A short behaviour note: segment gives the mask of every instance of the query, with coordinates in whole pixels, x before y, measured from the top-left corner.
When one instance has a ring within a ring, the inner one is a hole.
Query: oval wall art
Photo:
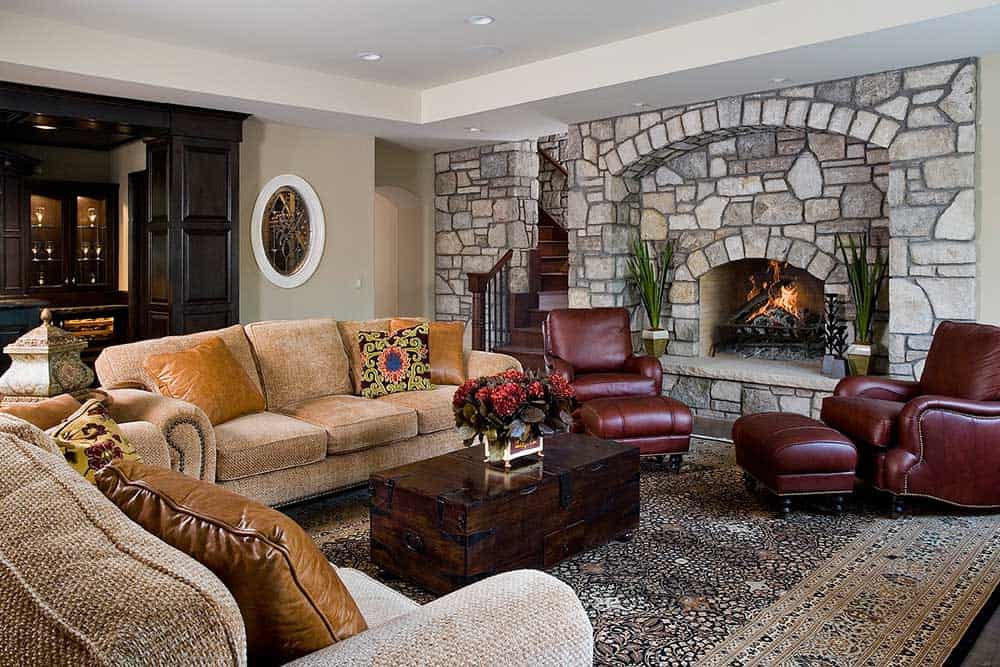
[[[261,271],[270,282],[282,288],[294,288],[306,282],[316,270],[322,257],[325,239],[325,219],[319,199],[312,187],[303,179],[295,175],[285,174],[273,178],[265,184],[257,197],[252,216],[251,237],[254,257]]]

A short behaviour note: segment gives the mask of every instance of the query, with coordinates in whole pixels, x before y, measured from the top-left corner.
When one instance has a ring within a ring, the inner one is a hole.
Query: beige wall
[[[980,62],[979,113],[979,172],[977,185],[980,199],[978,216],[979,262],[979,312],[981,321],[1000,325],[1000,53],[983,57]]]
[[[399,307],[399,239],[400,209],[391,199],[376,188],[374,199],[374,231],[375,235],[374,258],[374,313],[376,318],[389,317],[401,314]]]
[[[242,321],[328,316],[343,319],[368,318],[374,315],[373,267],[374,219],[374,139],[369,136],[351,136],[325,131],[266,122],[251,117],[245,124],[240,160],[240,316]],[[283,289],[272,285],[260,272],[253,257],[250,235],[250,220],[256,198],[262,186],[272,177],[286,173],[298,175],[311,184],[321,201],[326,221],[326,242],[322,260],[312,277],[299,288]]]
[[[387,141],[375,139],[375,187],[391,199],[398,208],[397,231],[398,287],[397,291],[399,314],[432,317],[434,308],[433,282],[434,270],[433,228],[434,212],[434,180],[433,153],[413,151]],[[376,253],[379,253],[379,244],[376,238]]]
[[[119,290],[128,291],[129,259],[128,255],[129,229],[128,173],[145,170],[146,160],[146,146],[142,140],[136,140],[113,149],[109,154],[110,160],[109,169],[110,181],[118,183],[119,187],[118,270]]]

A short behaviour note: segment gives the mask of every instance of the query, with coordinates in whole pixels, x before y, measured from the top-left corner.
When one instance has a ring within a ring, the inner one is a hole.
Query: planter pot
[[[833,355],[825,355],[822,360],[822,369],[821,371],[824,376],[840,379],[850,374],[849,372],[847,360]]]
[[[846,354],[850,369],[852,375],[867,375],[869,370],[874,347],[870,344],[862,344],[856,342],[849,347]]]
[[[542,458],[543,444],[543,438],[539,436],[526,442],[518,440],[498,439],[491,442],[484,439],[484,463],[499,468],[510,469],[512,460],[532,454],[537,454]]]
[[[641,334],[644,350],[647,355],[658,358],[664,355],[666,352],[669,340],[669,332],[664,329],[644,329]]]

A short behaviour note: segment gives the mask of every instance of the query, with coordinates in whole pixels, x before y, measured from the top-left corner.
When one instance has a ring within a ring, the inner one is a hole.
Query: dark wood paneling
[[[146,233],[147,242],[146,247],[147,262],[146,267],[146,277],[147,291],[146,306],[169,304],[170,289],[169,291],[170,278],[168,270],[169,265],[168,246],[168,236],[166,226],[162,223],[154,225],[149,223]]]
[[[211,312],[189,312],[184,314],[184,325],[181,333],[193,333],[207,330],[223,328],[232,324],[230,317],[229,309]]]
[[[221,222],[230,222],[232,209],[228,185],[230,181],[229,167],[230,163],[228,147],[192,145],[183,145],[182,195],[183,209],[182,220],[188,221],[194,218],[201,220],[215,219]]]
[[[146,242],[146,232],[148,209],[148,172],[145,170],[129,173],[128,178],[128,258],[129,328],[129,340],[141,338],[143,328],[142,324],[145,320],[144,308],[148,300],[146,267],[148,266],[148,250]]]
[[[169,147],[166,142],[160,142],[150,143],[147,147],[147,172],[148,212],[147,219],[153,222],[164,221],[168,219],[169,186],[168,179]]]
[[[184,298],[185,305],[203,303],[228,303],[230,299],[230,284],[229,275],[233,268],[231,264],[232,255],[231,251],[230,230],[225,227],[204,225],[198,226],[188,225],[182,230],[183,238],[183,275],[195,278],[184,280],[185,293]]]
[[[170,334],[170,323],[169,313],[161,311],[147,310],[146,315],[146,324],[145,329],[142,334],[144,338],[154,338],[166,336]]]

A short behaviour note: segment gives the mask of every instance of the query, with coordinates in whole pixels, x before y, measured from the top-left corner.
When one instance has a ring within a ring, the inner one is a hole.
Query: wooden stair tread
[[[507,354],[516,354],[535,355],[542,356],[544,352],[542,347],[511,345],[495,347],[496,352]]]

